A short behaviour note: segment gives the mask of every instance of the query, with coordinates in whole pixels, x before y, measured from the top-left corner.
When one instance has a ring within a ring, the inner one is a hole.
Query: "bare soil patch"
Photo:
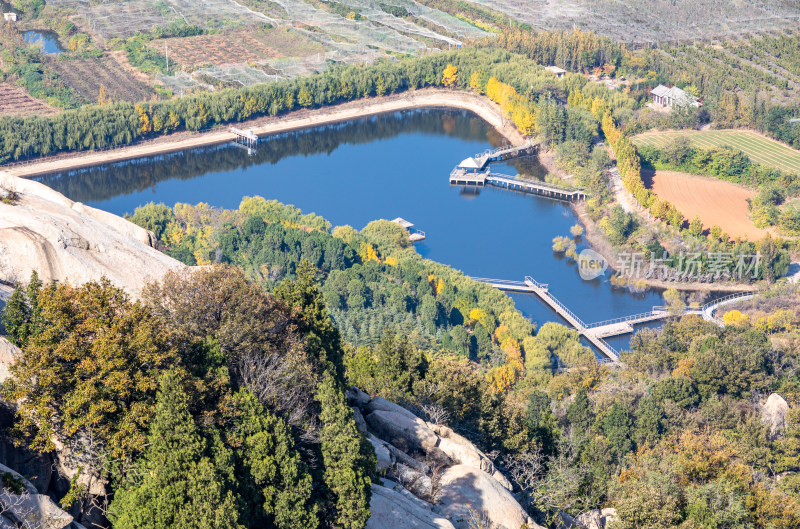
[[[102,84],[105,88],[106,93],[112,100],[119,101],[139,102],[149,100],[155,93],[151,87],[141,81],[110,55],[98,58],[80,59],[65,61],[52,60],[51,65],[65,81],[69,85],[85,98],[91,101],[96,101]]]
[[[671,203],[688,219],[699,217],[707,228],[716,225],[732,237],[742,237],[752,241],[761,239],[767,234],[766,230],[755,227],[750,219],[747,200],[755,196],[756,192],[741,186],[725,181],[672,171],[656,171],[655,173],[643,171],[643,181],[659,197]]]
[[[8,83],[0,83],[0,116],[9,115],[23,116],[36,114],[37,115],[50,115],[58,113],[58,110],[45,102],[30,96],[24,88]]]
[[[301,57],[325,51],[323,47],[302,37],[297,32],[290,32],[283,29],[275,29],[267,31],[249,32],[241,31],[156,40],[149,44],[152,48],[163,54],[166,43],[170,59],[186,66],[198,66],[252,63],[280,57]]]

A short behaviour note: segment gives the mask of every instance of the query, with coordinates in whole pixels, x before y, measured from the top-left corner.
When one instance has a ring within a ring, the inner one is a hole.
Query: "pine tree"
[[[120,486],[110,506],[109,517],[116,529],[188,529],[243,528],[238,522],[237,499],[231,491],[226,489],[222,476],[231,469],[218,469],[207,455],[206,441],[199,432],[189,411],[188,399],[182,388],[180,377],[172,372],[161,377],[154,418],[151,424],[147,448],[137,463],[138,476]]]
[[[254,394],[247,390],[242,390],[233,398],[236,416],[228,433],[228,441],[230,445],[239,447],[240,467],[239,481],[243,497],[250,508],[243,520],[250,527],[275,527],[279,529],[312,529],[319,526],[318,510],[312,499],[312,479],[299,455],[294,449],[294,442],[285,422],[268,411],[260,404]]]
[[[342,383],[344,379],[343,354],[340,334],[331,320],[316,278],[317,272],[315,268],[307,259],[303,259],[297,267],[295,280],[286,280],[277,287],[275,291],[276,298],[280,299],[299,312],[298,331],[306,336],[306,349],[315,360],[321,372],[330,371],[334,374],[338,383]]]
[[[574,400],[567,407],[567,418],[575,431],[587,432],[591,426],[593,419],[593,414],[592,405],[588,397],[588,393],[585,387],[581,386],[576,392]]]
[[[360,529],[364,527],[370,515],[369,506],[371,491],[370,475],[375,471],[375,457],[372,448],[359,432],[354,421],[352,409],[347,405],[343,392],[330,373],[326,373],[318,387],[316,397],[321,409],[320,418],[322,425],[320,431],[321,447],[325,471],[325,483],[332,497],[332,501],[335,506],[335,524],[344,529]]]
[[[38,302],[43,283],[39,278],[37,272],[33,271],[27,288],[17,287],[0,315],[0,321],[10,342],[21,348],[25,347],[30,337],[40,332],[42,325],[41,311]]]

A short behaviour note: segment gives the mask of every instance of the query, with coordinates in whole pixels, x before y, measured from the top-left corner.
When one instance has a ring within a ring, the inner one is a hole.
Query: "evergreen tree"
[[[632,449],[632,443],[630,437],[632,422],[628,411],[615,401],[610,409],[602,419],[601,424],[603,432],[620,459]]]
[[[17,287],[0,315],[0,321],[10,342],[22,348],[27,344],[29,338],[39,332],[43,325],[39,303],[39,297],[43,284],[36,271],[33,271],[27,288]]]
[[[188,399],[183,390],[180,377],[172,372],[161,377],[154,418],[151,424],[147,448],[137,463],[137,475],[130,481],[123,483],[116,493],[109,509],[109,516],[116,529],[186,529],[243,528],[238,522],[237,500],[232,491],[226,489],[222,476],[231,469],[219,469],[207,455],[207,443],[200,433],[189,411]],[[218,464],[221,458],[215,458]]]
[[[664,418],[663,406],[659,400],[655,397],[651,395],[645,397],[640,401],[638,409],[636,411],[636,425],[633,436],[637,444],[641,446],[655,443],[660,438],[663,431],[662,422]]]
[[[354,421],[352,409],[348,406],[342,391],[330,373],[326,373],[318,387],[316,398],[321,408],[320,418],[322,425],[320,431],[321,447],[325,472],[324,479],[335,508],[334,518],[336,526],[346,529],[362,529],[370,516],[369,507],[371,488],[370,476],[375,468],[375,457],[373,449],[359,432]]]
[[[540,390],[534,390],[531,394],[528,402],[526,420],[528,429],[531,436],[541,448],[543,453],[551,456],[555,453],[558,434],[558,421],[552,411],[550,398],[546,393]]]
[[[229,428],[228,439],[229,444],[238,448],[237,452],[240,470],[237,477],[246,507],[243,521],[250,527],[275,527],[281,529],[311,529],[319,526],[318,510],[312,499],[312,479],[299,455],[294,449],[294,442],[287,426],[283,420],[273,415],[260,404],[254,394],[247,390],[242,390],[234,396],[235,419]]]
[[[573,427],[575,432],[586,433],[590,428],[594,418],[591,402],[588,397],[588,393],[585,387],[580,386],[576,392],[574,400],[567,407],[567,419]]]
[[[317,281],[317,271],[310,261],[303,259],[297,267],[295,280],[286,280],[275,289],[275,294],[277,298],[285,302],[291,307],[299,312],[298,331],[306,337],[306,349],[318,364],[320,372],[329,371],[333,373],[338,384],[344,382],[343,352],[339,332],[331,320]]]

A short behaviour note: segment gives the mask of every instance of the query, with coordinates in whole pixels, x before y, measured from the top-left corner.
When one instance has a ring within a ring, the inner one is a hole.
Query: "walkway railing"
[[[485,174],[487,179],[507,180],[516,183],[534,186],[543,189],[547,189],[558,192],[571,193],[579,192],[588,195],[588,194],[584,188],[574,187],[551,183],[525,179],[499,173],[493,173],[488,170]]]
[[[540,283],[534,279],[530,276],[525,276],[524,281],[525,279],[525,283],[528,283],[533,285],[534,286],[543,290],[549,290],[549,284],[546,284]]]
[[[546,296],[562,310],[567,314],[573,318],[581,327],[577,330],[581,331],[585,329],[586,325],[583,321],[561,302],[547,290],[542,294]]]
[[[492,157],[503,154],[518,151],[524,150],[530,148],[533,144],[529,141],[522,145],[518,146],[509,145],[511,146],[502,146],[492,150],[487,149],[482,153],[476,154],[473,158],[479,159],[485,157]]]
[[[702,311],[705,311],[715,306],[735,300],[741,298],[746,298],[753,297],[757,292],[738,292],[723,297],[710,302],[706,304],[702,307]]]
[[[586,325],[586,329],[601,327],[618,323],[623,323],[635,320],[644,319],[660,315],[667,311],[662,309],[662,307],[655,307],[649,312],[641,313],[623,317],[605,320]]]

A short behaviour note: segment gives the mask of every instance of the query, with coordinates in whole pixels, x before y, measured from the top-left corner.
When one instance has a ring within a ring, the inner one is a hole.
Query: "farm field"
[[[258,62],[278,57],[301,57],[325,52],[325,48],[316,42],[310,41],[298,33],[290,30],[276,30],[255,32],[247,31],[201,35],[191,37],[162,39],[153,41],[149,44],[154,50],[163,53],[166,45],[171,60],[185,66],[194,66],[236,64]]]
[[[732,237],[741,237],[753,241],[762,239],[768,232],[754,226],[750,220],[747,199],[755,197],[755,192],[726,181],[671,171],[656,171],[654,175],[642,174],[646,185],[659,197],[671,203],[688,219],[699,217],[707,229],[716,224],[726,233]]]
[[[101,58],[81,59],[66,61],[51,60],[51,65],[68,85],[89,101],[96,101],[102,84],[105,88],[106,93],[112,100],[136,102],[148,100],[155,94],[152,88],[139,80],[109,55]]]
[[[0,83],[0,116],[10,115],[21,116],[36,114],[37,115],[52,115],[59,111],[43,101],[30,96],[24,88],[7,83]]]
[[[722,2],[715,0],[674,0],[667,2],[652,0],[562,0],[472,0],[472,2],[504,13],[509,16],[529,23],[535,28],[549,30],[575,27],[592,31],[627,42],[647,43],[726,36],[738,36],[750,32],[759,32],[797,27],[798,15],[795,4],[778,0],[754,2],[746,0],[729,0]]]
[[[730,146],[743,152],[753,161],[771,167],[800,174],[800,151],[773,140],[755,132],[743,130],[721,130],[717,131],[650,131],[633,137],[634,143],[638,145],[647,145],[657,147],[663,147],[671,140],[677,137],[687,137],[695,147],[708,148]]]

